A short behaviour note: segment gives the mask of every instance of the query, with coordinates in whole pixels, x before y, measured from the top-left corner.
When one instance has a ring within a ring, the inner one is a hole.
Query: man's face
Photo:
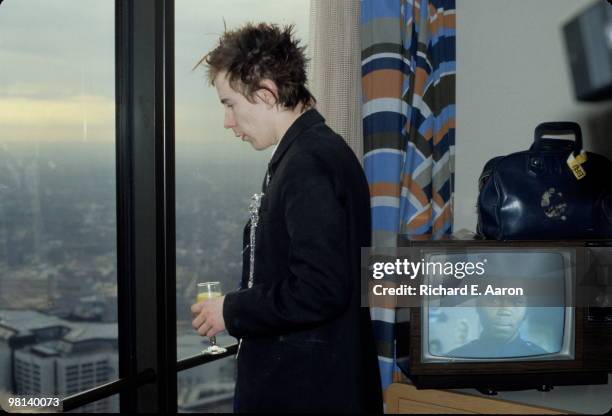
[[[525,317],[526,313],[526,303],[524,297],[519,296],[511,298],[499,296],[481,303],[478,311],[483,329],[483,336],[493,339],[497,341],[508,342],[512,341],[518,334],[519,328]]]
[[[214,85],[217,91],[219,98],[225,109],[224,124],[224,128],[228,129],[232,129],[236,137],[240,137],[243,141],[247,141],[257,150],[262,150],[276,143],[276,138],[274,137],[273,122],[275,111],[273,106],[263,100],[262,95],[255,94],[254,98],[254,102],[250,102],[245,96],[231,88],[226,76],[227,72],[221,72],[214,78]]]

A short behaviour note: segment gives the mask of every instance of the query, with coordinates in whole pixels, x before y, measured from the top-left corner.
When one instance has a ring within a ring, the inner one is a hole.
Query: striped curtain
[[[455,103],[455,0],[361,0],[361,20],[364,158],[364,167],[370,186],[372,211],[373,245],[379,247],[396,247],[399,235],[412,239],[440,239],[452,233],[452,209],[454,181]],[[392,304],[388,308],[371,308],[379,350],[379,360],[384,389],[388,386],[399,372],[395,362],[394,327],[399,318]]]

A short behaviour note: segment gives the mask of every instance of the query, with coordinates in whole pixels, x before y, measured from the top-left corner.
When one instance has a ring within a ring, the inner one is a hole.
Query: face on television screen
[[[430,300],[423,309],[423,323],[427,329],[423,338],[423,349],[424,357],[456,360],[491,360],[534,359],[538,357],[567,355],[568,347],[567,327],[568,323],[568,315],[564,306],[534,306],[527,296],[490,296],[461,297],[459,301],[452,302],[455,306],[444,306],[447,299]],[[488,263],[487,272],[502,279],[543,279],[558,296],[563,296],[566,277],[563,254],[550,252],[538,253],[513,253],[451,254],[438,255],[429,257],[429,261],[449,261],[454,262],[477,256],[486,257]],[[429,276],[429,283],[436,282],[437,276]]]
[[[499,307],[451,307],[429,308],[429,353],[434,356],[454,358],[490,359],[523,358],[548,354],[560,353],[563,346],[563,341],[565,318],[565,310],[561,307],[556,308],[548,307],[536,308],[508,306],[503,305]]]

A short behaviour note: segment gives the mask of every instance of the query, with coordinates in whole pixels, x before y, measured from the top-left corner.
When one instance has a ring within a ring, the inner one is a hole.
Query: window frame
[[[135,382],[143,373],[155,374],[155,378],[144,384],[128,382],[120,397],[120,412],[176,412],[177,403],[176,380],[175,218],[174,143],[174,0],[115,0],[116,66],[116,104],[117,222],[118,272],[119,378]]]

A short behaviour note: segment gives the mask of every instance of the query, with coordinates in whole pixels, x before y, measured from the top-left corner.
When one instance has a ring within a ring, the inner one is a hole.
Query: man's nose
[[[232,128],[236,126],[236,124],[233,118],[230,114],[226,113],[224,119],[224,128],[227,129]]]

